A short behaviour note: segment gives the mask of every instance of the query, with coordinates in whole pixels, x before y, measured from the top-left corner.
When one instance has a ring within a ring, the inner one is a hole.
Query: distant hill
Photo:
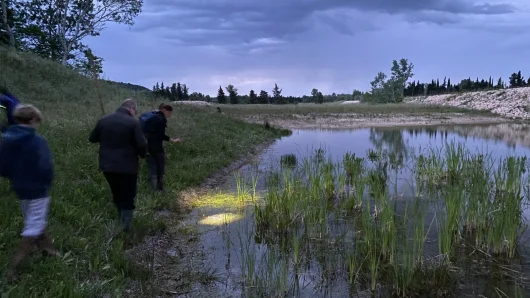
[[[151,90],[150,89],[143,86],[133,84],[129,83],[118,82],[109,80],[104,80],[111,85],[112,85],[123,88],[138,92],[144,91],[145,92],[151,92]]]

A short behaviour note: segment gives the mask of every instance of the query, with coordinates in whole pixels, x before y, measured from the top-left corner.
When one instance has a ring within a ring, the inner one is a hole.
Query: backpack
[[[16,97],[8,93],[4,93],[6,94],[0,94],[0,112],[5,114],[7,121],[7,123],[0,123],[1,129],[1,131],[3,131],[8,127],[6,126],[10,125],[14,124],[13,113],[13,112],[15,108],[20,102]]]
[[[157,111],[156,110],[154,111],[146,112],[140,115],[139,119],[143,133],[146,134],[147,132],[147,124],[146,126],[147,121],[153,117]]]

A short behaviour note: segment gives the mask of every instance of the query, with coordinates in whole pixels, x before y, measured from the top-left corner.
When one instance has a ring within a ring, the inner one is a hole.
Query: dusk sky
[[[211,0],[145,0],[143,11],[132,28],[125,25],[109,24],[101,35],[87,40],[97,55],[104,58],[104,78],[137,84],[150,88],[158,81],[166,84],[176,82],[186,83],[190,90],[215,95],[219,86],[234,85],[242,95],[252,89],[258,93],[263,89],[270,93],[276,82],[283,90],[282,95],[309,95],[313,87],[325,93],[351,93],[354,89],[369,90],[371,81],[380,70],[389,75],[392,59],[408,58],[415,66],[413,79],[424,81],[448,76],[454,84],[467,77],[475,78],[502,77],[506,81],[511,73],[521,70],[526,79],[530,74],[530,4],[528,0],[494,0],[482,1],[460,0]]]

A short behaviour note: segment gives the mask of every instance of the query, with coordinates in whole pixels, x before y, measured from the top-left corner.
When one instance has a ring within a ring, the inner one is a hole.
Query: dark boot
[[[16,278],[18,273],[17,268],[21,261],[25,259],[32,251],[35,245],[36,238],[32,237],[23,237],[11,261],[10,267],[7,272],[7,278],[9,282],[13,282]]]
[[[121,213],[121,220],[124,226],[124,231],[129,233],[131,225],[133,217],[133,210],[122,210]]]
[[[54,247],[53,242],[51,238],[47,232],[46,231],[38,238],[37,243],[38,248],[42,250],[44,255],[53,256],[60,256],[60,254],[58,250]]]
[[[164,177],[162,176],[158,178],[157,185],[158,190],[164,192],[167,190],[165,188]]]

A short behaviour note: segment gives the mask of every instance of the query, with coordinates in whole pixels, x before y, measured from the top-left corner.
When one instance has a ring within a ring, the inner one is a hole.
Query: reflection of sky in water
[[[258,166],[260,171],[265,171],[279,167],[281,155],[295,154],[299,164],[306,157],[310,156],[319,148],[324,148],[326,157],[330,157],[336,162],[341,162],[346,152],[354,153],[359,157],[366,157],[369,149],[378,150],[382,149],[411,156],[420,152],[429,153],[430,147],[438,152],[443,149],[444,144],[453,142],[462,144],[473,153],[488,154],[496,161],[507,156],[530,156],[530,148],[519,144],[507,144],[499,139],[485,138],[473,136],[462,136],[455,132],[451,132],[451,127],[445,127],[443,131],[433,127],[422,128],[368,128],[352,130],[294,130],[292,135],[278,140],[261,155]],[[409,196],[413,194],[414,177],[410,171],[411,163],[398,174],[398,193]],[[251,165],[243,168],[243,172],[253,171]],[[262,189],[265,187],[263,179],[257,186]],[[530,210],[525,210],[525,217],[530,218]],[[459,126],[460,130],[466,126]]]
[[[299,158],[307,156],[319,148],[325,149],[326,153],[338,161],[348,152],[354,153],[358,156],[365,157],[369,149],[386,149],[403,153],[408,152],[412,149],[417,152],[431,147],[440,148],[447,142],[464,143],[466,148],[479,153],[491,153],[492,157],[497,158],[509,155],[516,155],[520,156],[529,155],[530,149],[519,145],[509,146],[503,142],[496,140],[491,140],[475,137],[463,137],[453,133],[448,133],[446,138],[442,133],[430,135],[424,132],[411,135],[407,129],[397,129],[393,130],[385,129],[357,129],[359,130],[336,131],[314,130],[300,130],[294,131],[292,136],[277,141],[267,152],[263,157],[264,162],[279,160],[280,156],[286,154],[296,154]]]

